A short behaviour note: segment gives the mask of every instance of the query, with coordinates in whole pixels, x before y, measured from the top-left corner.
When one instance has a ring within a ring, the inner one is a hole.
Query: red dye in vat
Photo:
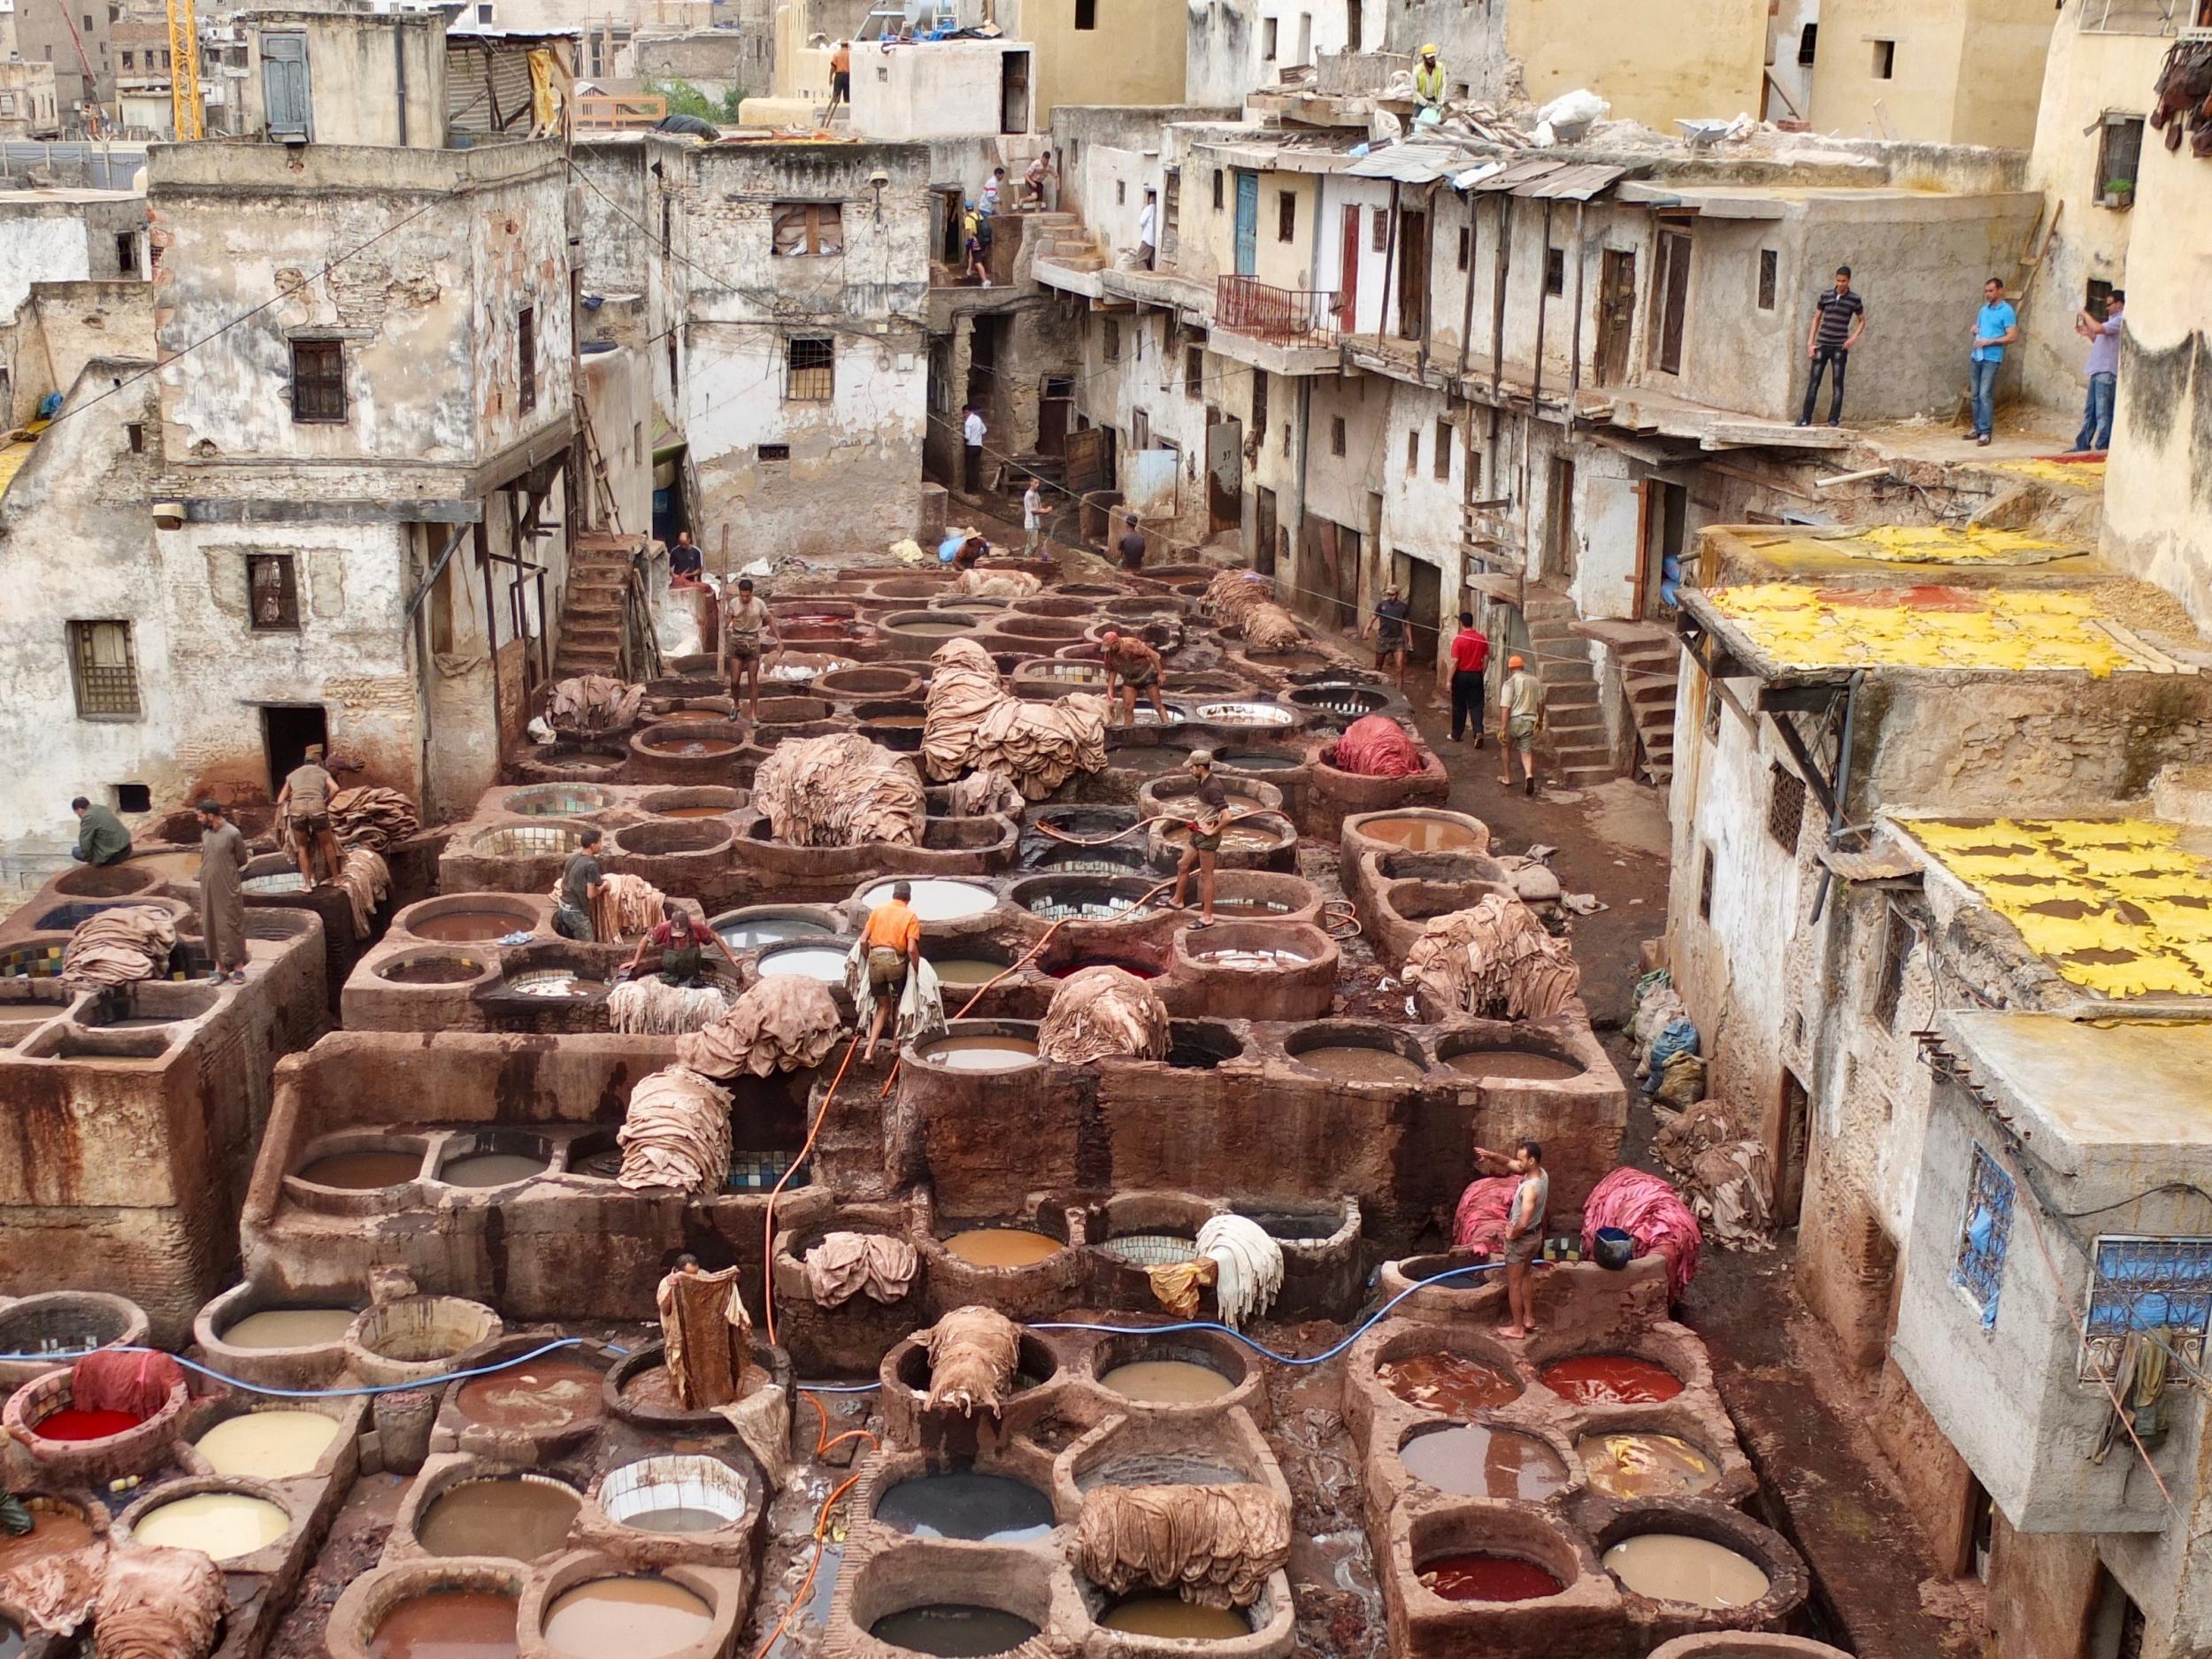
[[[111,1409],[96,1409],[66,1407],[56,1411],[30,1425],[33,1432],[41,1439],[60,1441],[86,1441],[114,1435],[140,1425],[145,1419],[127,1412]]]
[[[1547,1387],[1565,1398],[1581,1404],[1651,1403],[1670,1400],[1683,1392],[1682,1379],[1655,1363],[1630,1355],[1591,1354],[1571,1356],[1544,1367],[1539,1376]]]
[[[1424,1586],[1447,1601],[1509,1602],[1559,1595],[1563,1587],[1560,1580],[1540,1567],[1514,1557],[1478,1552],[1448,1554],[1432,1559],[1418,1569],[1418,1578]]]

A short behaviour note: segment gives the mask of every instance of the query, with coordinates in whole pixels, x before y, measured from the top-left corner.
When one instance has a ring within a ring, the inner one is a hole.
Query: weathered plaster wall
[[[931,42],[889,51],[855,50],[853,56],[851,125],[854,131],[873,141],[901,142],[951,136],[998,135],[1002,129],[1003,82],[1009,54],[1032,57],[1028,42],[1018,42],[955,41]]]
[[[1966,0],[1935,9],[1904,0],[1823,0],[1810,117],[1816,129],[1870,137],[1893,136],[1912,142],[2026,147],[2033,139],[2045,52],[2052,29],[2053,10],[2040,0]],[[1893,43],[1888,78],[1876,78],[1878,42]]]
[[[90,237],[83,207],[73,202],[9,194],[0,196],[0,315],[12,314],[24,303],[34,281],[86,279],[93,274],[89,254]]]
[[[242,86],[248,133],[259,134],[265,125],[261,31],[304,32],[311,107],[311,138],[316,145],[442,148],[446,141],[446,47],[443,13],[379,13],[366,21],[361,12],[301,9],[257,12],[247,32],[247,73]]]
[[[1187,27],[1186,0],[1095,0],[1091,29],[1078,29],[1074,7],[1064,0],[1001,0],[996,16],[1010,38],[1032,44],[1033,125],[1041,129],[1055,127],[1056,111],[1063,104],[1142,105],[1168,104],[1185,96],[1185,54]]]
[[[1677,117],[1732,118],[1736,112],[1759,111],[1766,23],[1763,10],[1719,0],[1694,0],[1671,9],[1665,29],[1654,30],[1650,12],[1634,0],[1587,0],[1564,7],[1548,0],[1506,0],[1505,51],[1521,65],[1521,79],[1530,99],[1540,104],[1576,88],[1594,89],[1610,103],[1612,119],[1638,120],[1666,131]]]
[[[1498,101],[1521,89],[1524,68],[1507,42],[1511,7],[1499,0],[1492,4],[1470,5],[1459,0],[1388,0],[1379,50],[1400,54],[1414,54],[1425,44],[1436,43],[1448,76],[1448,89],[1464,82],[1470,97],[1482,101]],[[1371,47],[1376,42],[1370,25],[1367,36]]]

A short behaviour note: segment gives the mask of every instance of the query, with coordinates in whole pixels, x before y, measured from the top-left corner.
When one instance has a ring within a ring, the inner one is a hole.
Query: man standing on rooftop
[[[1834,273],[1832,288],[1818,296],[1815,317],[1808,332],[1807,355],[1811,366],[1798,426],[1810,426],[1824,369],[1833,366],[1833,383],[1827,424],[1832,427],[1840,426],[1848,352],[1860,340],[1866,326],[1865,303],[1852,288],[1852,272],[1848,265],[1839,265]]]

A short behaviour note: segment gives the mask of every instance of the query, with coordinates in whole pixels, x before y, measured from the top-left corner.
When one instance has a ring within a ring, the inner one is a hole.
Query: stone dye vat
[[[417,1543],[427,1554],[439,1556],[496,1556],[527,1561],[551,1555],[564,1547],[582,1502],[580,1494],[564,1483],[534,1473],[462,1479],[437,1493],[416,1513],[413,1529]]]

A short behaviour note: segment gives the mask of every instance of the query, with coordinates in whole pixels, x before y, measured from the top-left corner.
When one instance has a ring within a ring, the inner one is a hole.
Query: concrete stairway
[[[629,577],[637,538],[616,534],[579,536],[572,550],[555,658],[555,677],[564,679],[588,673],[619,676]]]
[[[1666,638],[1634,641],[1614,648],[1630,709],[1641,747],[1644,770],[1654,787],[1664,791],[1671,779],[1678,687],[1681,650],[1676,640]]]
[[[1618,774],[1610,757],[1588,644],[1570,626],[1577,614],[1571,600],[1532,589],[1524,610],[1538,676],[1543,687],[1546,734],[1540,770],[1551,780],[1569,788],[1604,782]]]
[[[1030,222],[1029,237],[1035,246],[1036,257],[1049,259],[1053,264],[1083,273],[1104,269],[1110,262],[1077,215],[1068,212],[1029,212],[1022,216]]]

